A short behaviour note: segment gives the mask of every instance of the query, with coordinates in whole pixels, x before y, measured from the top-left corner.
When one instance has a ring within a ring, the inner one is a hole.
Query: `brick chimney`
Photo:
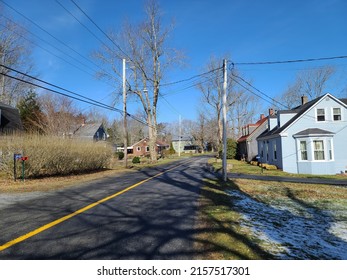
[[[260,115],[260,120],[264,119],[265,117],[265,115],[263,114]]]
[[[304,95],[302,96],[301,97],[301,104],[303,105],[307,103],[308,101],[308,97]]]
[[[269,116],[273,116],[275,113],[274,109],[272,108],[270,108],[269,111]]]

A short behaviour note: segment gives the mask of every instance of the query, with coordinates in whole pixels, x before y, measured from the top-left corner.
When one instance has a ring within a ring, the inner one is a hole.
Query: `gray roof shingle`
[[[15,108],[0,102],[0,131],[6,132],[9,131],[19,130],[23,130],[23,127],[19,113],[19,110]]]

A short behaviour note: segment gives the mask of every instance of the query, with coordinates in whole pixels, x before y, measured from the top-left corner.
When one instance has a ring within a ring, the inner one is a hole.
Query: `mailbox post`
[[[14,181],[16,181],[17,175],[16,168],[17,170],[17,160],[21,159],[22,155],[20,154],[14,154],[14,167],[13,172],[14,170],[13,174],[14,172]]]
[[[28,159],[28,157],[27,156],[23,156],[22,158],[21,156],[22,166],[22,181],[24,181],[25,169],[25,161],[29,160]]]
[[[14,154],[14,167],[13,171],[14,175],[14,181],[16,181],[17,177],[17,160],[21,160],[22,166],[22,176],[21,174],[22,181],[24,181],[25,169],[25,161],[29,160],[28,159],[28,156],[22,156],[22,154]]]

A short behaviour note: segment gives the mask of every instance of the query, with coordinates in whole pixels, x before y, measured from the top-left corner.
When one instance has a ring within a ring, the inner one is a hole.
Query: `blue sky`
[[[235,62],[247,62],[270,61],[326,57],[347,55],[347,0],[295,0],[287,1],[265,0],[261,1],[233,0],[225,1],[191,0],[161,1],[159,3],[164,14],[164,23],[176,22],[170,38],[170,46],[185,52],[185,67],[171,72],[166,77],[164,83],[185,79],[205,71],[204,66],[212,55],[219,57],[229,56]],[[94,78],[91,64],[13,11],[5,6],[5,13],[47,42],[39,40],[31,35],[27,36],[35,42],[33,56],[36,71],[42,79],[108,104],[112,103],[111,88],[108,84]],[[91,35],[54,0],[3,0],[70,47],[89,58],[92,52],[100,47],[100,43]],[[252,81],[253,85],[270,96],[274,97],[284,92],[289,83],[294,81],[297,71],[328,64],[337,66],[338,73],[329,86],[328,91],[336,96],[347,95],[343,90],[347,85],[347,59],[310,63],[258,66],[240,66],[239,71],[245,79]],[[140,0],[117,1],[105,0],[75,0],[81,7],[103,30],[118,29],[126,19],[135,23],[141,21],[144,15],[143,11],[144,1]],[[187,89],[193,82],[187,82],[163,89],[166,99],[159,102],[158,122],[177,122],[179,113],[185,119],[195,119],[201,94],[193,87]],[[76,9],[70,0],[59,0],[62,4],[107,43],[107,39]],[[134,100],[129,103],[129,113],[136,113],[138,105]],[[74,60],[70,56],[75,57],[89,66],[89,69]],[[72,66],[64,60],[83,68],[88,74]],[[264,102],[261,111],[266,111],[270,104]],[[63,60],[42,49],[46,49],[65,59]],[[51,46],[64,50],[64,55]],[[77,103],[82,109],[87,105]]]

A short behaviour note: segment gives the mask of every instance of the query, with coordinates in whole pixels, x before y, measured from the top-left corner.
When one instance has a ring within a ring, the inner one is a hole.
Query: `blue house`
[[[260,162],[276,165],[280,169],[286,172],[305,174],[334,174],[347,172],[347,99],[339,99],[328,93],[309,102],[306,97],[302,97],[302,105],[290,110],[283,110],[277,111],[276,117],[268,118],[268,130],[266,131],[257,138],[258,144],[258,153],[260,157]]]

